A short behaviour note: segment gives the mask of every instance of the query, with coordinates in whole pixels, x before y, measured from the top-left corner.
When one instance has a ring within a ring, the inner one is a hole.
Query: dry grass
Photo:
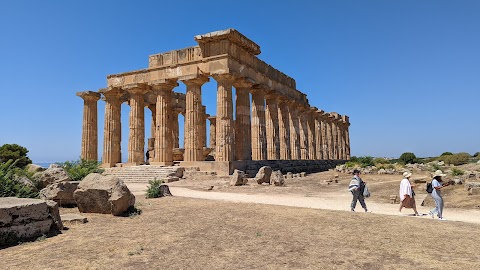
[[[72,225],[70,229],[58,236],[1,250],[2,269],[409,269],[477,269],[480,261],[480,248],[477,237],[471,237],[480,233],[480,225],[455,222],[440,222],[431,220],[379,215],[252,204],[243,204],[172,197],[148,200],[139,197],[137,207],[144,211],[140,216],[123,218],[97,214],[85,214],[89,220],[88,224]],[[75,209],[62,209],[62,211],[72,211]]]

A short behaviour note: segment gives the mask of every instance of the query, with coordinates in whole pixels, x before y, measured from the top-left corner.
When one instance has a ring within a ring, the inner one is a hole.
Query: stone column
[[[199,142],[198,142],[200,145],[202,150],[201,153],[203,157],[203,148],[205,147],[206,139],[206,120],[207,116],[206,115],[206,106],[202,105],[201,108],[200,114],[199,129]]]
[[[217,99],[216,132],[216,153],[215,161],[234,161],[234,155],[233,112],[232,89],[234,78],[232,75],[228,74],[215,75],[214,78],[217,82]]]
[[[287,98],[283,97],[278,97],[278,116],[279,130],[280,152],[280,160],[291,160],[290,134],[290,127],[288,107],[287,102]]]
[[[344,130],[344,123],[341,115],[339,115],[339,117],[337,127],[338,136],[339,146],[339,151],[338,158],[341,160],[345,160],[345,149]]]
[[[157,81],[150,82],[154,94],[156,97],[156,108],[155,134],[155,155],[153,159],[152,165],[158,165],[169,166],[173,164],[173,149],[172,126],[172,91],[174,87],[178,86],[178,83],[174,80],[161,80]]]
[[[239,79],[234,82],[234,86],[236,90],[236,108],[235,112],[236,116],[235,125],[235,152],[234,156],[235,160],[252,160],[252,145],[250,109],[250,90],[252,87],[252,82],[245,79]]]
[[[152,115],[151,128],[151,133],[150,138],[155,138],[155,133],[156,125],[155,127],[156,115],[156,104],[151,104],[147,106],[150,110]]]
[[[130,115],[129,116],[129,132],[128,155],[128,165],[133,166],[137,165],[144,164],[144,159],[145,137],[144,114],[144,95],[148,90],[146,84],[132,84],[126,86],[125,89],[129,94]]]
[[[317,110],[314,115],[315,119],[315,131],[316,151],[316,159],[318,160],[322,160],[324,159],[323,150],[323,135],[324,131],[322,128],[322,119]]]
[[[346,153],[345,158],[346,160],[350,160],[351,156],[350,155],[350,148],[349,131],[349,125],[350,127],[349,117],[345,115],[344,114],[345,128],[344,132],[345,140],[345,147]]]
[[[315,124],[315,114],[318,109],[314,107],[310,107],[307,114],[308,134],[308,151],[309,149],[308,155],[310,160],[315,160],[316,158],[316,142],[315,129],[316,131]]]
[[[339,150],[338,131],[338,125],[337,118],[338,114],[336,113],[330,113],[331,123],[332,140],[333,152],[333,159],[338,160],[339,154]]]
[[[280,146],[279,129],[278,114],[277,95],[272,92],[266,95],[266,109],[265,113],[266,117],[266,128],[267,150],[267,160],[280,160]]]
[[[265,109],[264,90],[256,88],[257,89],[251,89],[252,97],[252,122],[251,126],[252,140],[252,160],[267,160],[266,141],[265,133],[266,135],[265,116]]]
[[[185,117],[184,138],[185,136],[184,142],[185,146],[184,161],[198,161],[202,160],[202,148],[199,142],[200,130],[200,113],[202,104],[201,103],[201,86],[208,81],[209,81],[208,77],[203,76],[199,76],[195,78],[189,78],[181,81],[187,85],[186,94],[186,110]]]
[[[120,88],[110,87],[98,91],[103,94],[105,98],[104,134],[104,140],[102,162],[102,167],[113,167],[117,163],[122,163],[121,156],[121,105],[122,101],[120,99],[124,93]]]
[[[290,129],[290,137],[291,155],[291,159],[294,160],[299,160],[301,156],[300,149],[299,123],[297,107],[298,105],[297,103],[293,101],[289,101],[288,105]]]
[[[208,117],[208,119],[210,122],[210,147],[211,149],[215,149],[216,147],[216,118],[215,116],[212,116]]]
[[[322,145],[323,145],[322,149],[323,157],[324,160],[331,160],[332,158],[330,155],[331,146],[330,137],[330,127],[328,115],[323,110],[319,110],[318,113],[320,117],[321,121],[322,141]]]
[[[172,112],[173,116],[172,123],[172,132],[173,148],[179,148],[179,127],[178,116],[180,112],[178,109],[173,109]]]
[[[328,113],[326,113],[326,117],[325,121],[326,127],[327,147],[328,156],[329,160],[334,160],[334,150],[335,146],[333,132],[333,127],[332,118],[330,114]]]
[[[84,100],[83,120],[82,127],[82,134],[81,155],[81,159],[86,160],[93,160],[98,161],[98,141],[97,106],[97,102],[100,98],[100,94],[96,92],[88,91],[83,92],[77,92],[76,95],[80,97]]]
[[[309,159],[308,152],[308,133],[307,112],[307,108],[301,107],[299,108],[298,112],[299,112],[298,116],[299,120],[299,128],[300,148],[300,159],[304,160],[308,160]]]

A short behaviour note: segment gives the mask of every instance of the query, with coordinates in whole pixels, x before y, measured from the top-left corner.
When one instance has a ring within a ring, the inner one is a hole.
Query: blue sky
[[[15,143],[28,147],[30,158],[35,162],[53,162],[78,159],[80,152],[83,100],[75,96],[76,91],[97,90],[106,86],[106,75],[147,68],[149,55],[196,45],[194,35],[233,27],[261,46],[260,58],[296,80],[297,88],[307,94],[310,104],[326,111],[334,111],[351,117],[350,135],[352,155],[396,157],[407,151],[422,157],[439,155],[445,151],[474,153],[480,150],[480,124],[479,118],[480,81],[480,1],[404,0],[400,1],[196,1],[35,1],[0,1],[0,144]],[[210,114],[215,114],[215,80],[203,86],[203,102]],[[99,101],[99,149],[102,150],[104,102]],[[122,105],[123,128],[128,128],[128,106]],[[123,152],[127,149],[128,130],[123,130]],[[183,84],[174,91],[186,91]]]

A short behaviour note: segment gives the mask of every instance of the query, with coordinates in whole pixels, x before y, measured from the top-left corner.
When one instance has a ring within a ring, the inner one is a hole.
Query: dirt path
[[[305,196],[277,194],[278,195],[249,194],[194,190],[182,187],[178,187],[170,186],[171,193],[175,196],[183,197],[246,203],[253,203],[290,206],[295,207],[333,210],[344,211],[350,211],[351,194],[344,192],[325,193],[322,197],[309,197]],[[468,210],[444,208],[444,217],[449,221],[457,221],[480,224],[480,216],[476,210]],[[369,212],[374,214],[389,215],[398,215],[398,204],[383,204],[370,202],[367,198],[366,202]],[[425,219],[433,219],[425,213],[429,213],[430,208],[418,206],[417,210],[425,215],[418,217],[414,217],[412,209],[404,209],[402,214],[406,217]],[[136,195],[144,195],[147,185],[143,184],[128,184],[129,189]],[[356,211],[364,211],[358,203]]]

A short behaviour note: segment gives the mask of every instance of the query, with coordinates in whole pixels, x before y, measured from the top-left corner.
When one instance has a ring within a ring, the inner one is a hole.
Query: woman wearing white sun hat
[[[404,172],[403,175],[404,179],[402,181],[401,180],[399,193],[401,202],[400,203],[399,210],[399,214],[401,214],[401,211],[403,207],[407,208],[411,208],[415,211],[415,216],[419,216],[419,214],[417,211],[416,206],[413,189],[414,185],[412,185],[409,179],[410,178],[412,174],[409,172]]]
[[[443,217],[443,213],[444,203],[443,199],[441,195],[441,189],[444,187],[449,185],[451,183],[447,183],[443,184],[442,177],[447,176],[440,170],[438,170],[434,173],[432,183],[433,190],[431,194],[431,195],[435,202],[436,207],[430,211],[430,214],[433,218],[435,214],[438,216],[439,220],[445,220]]]

